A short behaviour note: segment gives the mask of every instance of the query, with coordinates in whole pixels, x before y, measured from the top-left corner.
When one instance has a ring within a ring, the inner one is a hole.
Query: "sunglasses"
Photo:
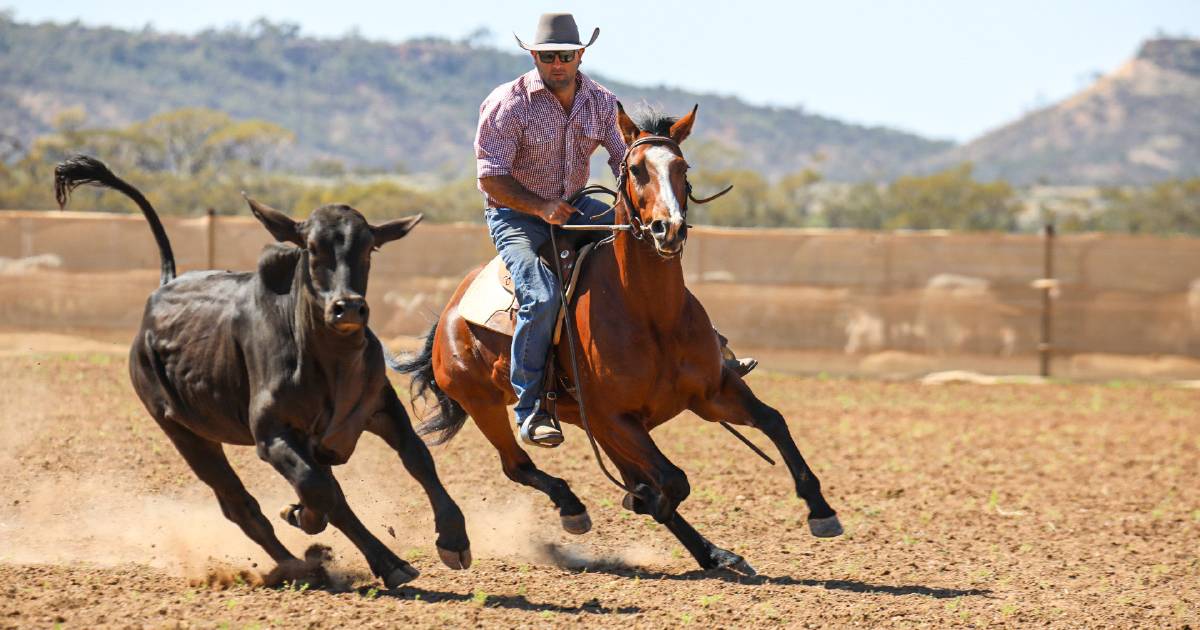
[[[563,63],[569,63],[575,60],[577,51],[562,51],[558,52],[550,51],[539,51],[537,54],[540,61],[545,64],[550,64],[554,62],[556,57]]]

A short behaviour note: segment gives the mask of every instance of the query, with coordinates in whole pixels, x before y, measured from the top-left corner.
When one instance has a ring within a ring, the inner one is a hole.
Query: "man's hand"
[[[555,225],[561,225],[567,223],[573,214],[579,212],[576,208],[562,200],[547,200],[539,209],[539,216],[549,223]]]
[[[553,225],[561,225],[567,222],[578,210],[561,199],[548,200],[530,192],[510,175],[497,175],[479,179],[481,189],[491,198],[504,206],[525,214],[538,217]]]

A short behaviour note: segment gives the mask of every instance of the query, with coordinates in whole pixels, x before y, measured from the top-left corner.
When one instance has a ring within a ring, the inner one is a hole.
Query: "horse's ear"
[[[256,201],[243,193],[243,196],[248,203],[254,215],[272,235],[278,242],[290,242],[302,247],[306,244],[299,223],[282,213],[266,205]]]
[[[412,216],[400,218],[377,226],[371,226],[371,231],[374,238],[374,244],[377,248],[388,242],[396,240],[403,237],[422,220],[424,214],[418,214]]]
[[[684,116],[671,126],[669,133],[669,137],[677,143],[681,143],[690,135],[698,107],[697,103],[691,112]]]
[[[638,127],[626,113],[618,100],[617,106],[618,110],[617,115],[617,122],[619,130],[626,145],[630,145],[640,135],[641,131]]]

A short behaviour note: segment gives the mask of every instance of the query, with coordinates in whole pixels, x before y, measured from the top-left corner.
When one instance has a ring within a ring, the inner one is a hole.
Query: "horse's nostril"
[[[336,302],[333,308],[333,313],[335,317],[341,317],[345,311],[343,302]]]
[[[665,235],[666,231],[666,222],[662,220],[655,220],[651,222],[651,232],[656,235],[660,236]]]

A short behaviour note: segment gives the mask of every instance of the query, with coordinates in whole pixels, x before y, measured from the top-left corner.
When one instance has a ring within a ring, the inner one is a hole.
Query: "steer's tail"
[[[401,373],[412,375],[413,399],[422,398],[431,392],[435,398],[438,406],[438,411],[426,418],[418,425],[417,432],[422,435],[437,434],[431,444],[442,444],[451,440],[465,424],[468,415],[461,405],[445,393],[436,383],[432,363],[432,353],[437,328],[436,324],[428,331],[422,351],[417,355],[402,361],[389,356],[388,363],[391,368]]]
[[[55,169],[55,195],[60,208],[65,207],[72,191],[80,185],[91,184],[119,191],[132,199],[140,208],[150,226],[159,249],[161,263],[160,286],[176,278],[175,263],[170,243],[157,213],[140,191],[112,173],[106,165],[94,158],[82,155],[76,155],[57,165]]]

